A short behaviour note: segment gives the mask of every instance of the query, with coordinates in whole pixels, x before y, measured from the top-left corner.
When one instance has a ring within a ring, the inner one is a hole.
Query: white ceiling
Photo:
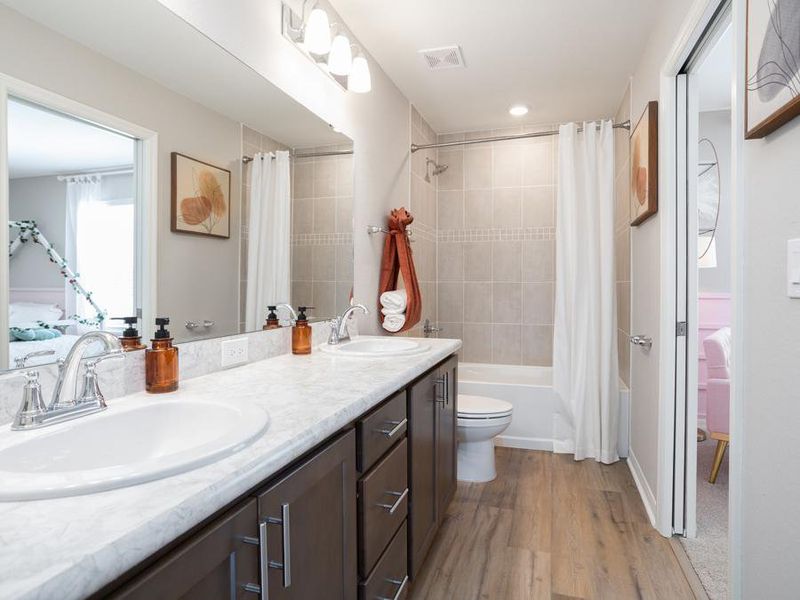
[[[245,124],[290,147],[300,147],[341,143],[349,141],[344,135],[333,131],[328,124],[273,85],[262,76],[195,29],[156,0],[35,0],[0,0],[4,4],[32,19],[90,48],[231,119]]]
[[[503,127],[521,123],[551,123],[613,116],[622,98],[628,77],[635,69],[656,16],[658,0],[506,0],[502,2],[481,0],[330,0],[345,22],[436,131],[443,132]],[[460,44],[467,68],[429,71],[417,50]],[[517,102],[531,106],[530,114],[521,119],[509,116],[508,108]]]
[[[731,108],[733,57],[733,44],[732,29],[730,25],[703,59],[697,71],[699,102],[700,111],[728,110]]]
[[[24,103],[12,100],[8,103],[8,138],[9,178],[18,178],[81,172],[132,165],[134,157],[134,140],[70,117]]]

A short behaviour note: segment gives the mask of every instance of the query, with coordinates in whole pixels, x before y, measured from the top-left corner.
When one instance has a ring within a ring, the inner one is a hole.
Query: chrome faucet
[[[15,430],[32,429],[69,420],[106,409],[106,403],[97,383],[96,366],[101,362],[108,359],[124,358],[124,353],[118,338],[105,331],[92,331],[81,336],[72,347],[64,360],[59,362],[59,371],[51,402],[45,407],[41,399],[41,391],[38,381],[38,372],[30,371],[26,373],[27,381],[23,401],[11,427]],[[86,363],[81,393],[78,395],[77,378],[80,364],[87,347],[96,342],[101,342],[107,353],[92,358]]]
[[[361,310],[365,315],[369,314],[369,310],[362,304],[357,304],[349,307],[344,311],[342,315],[335,317],[330,321],[331,329],[327,344],[332,345],[336,345],[343,341],[350,340],[350,335],[347,326],[347,321],[351,314],[357,309]]]

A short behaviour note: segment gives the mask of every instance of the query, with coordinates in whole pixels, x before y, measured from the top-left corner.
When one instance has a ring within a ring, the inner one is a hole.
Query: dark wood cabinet
[[[259,589],[259,565],[257,508],[255,499],[225,515],[121,589],[111,594],[112,598],[128,600],[168,600],[181,599],[192,600],[253,599],[259,597],[250,591]]]
[[[357,584],[356,562],[357,556],[356,492],[355,471],[355,433],[351,429],[258,495],[258,512],[262,541],[266,549],[262,571],[266,571],[266,582],[269,600],[305,600],[311,598],[350,600],[356,596]]]
[[[407,391],[408,402],[409,472],[410,499],[409,516],[409,571],[412,579],[418,574],[437,531],[442,518],[455,492],[456,485],[457,359],[455,355],[412,384]]]

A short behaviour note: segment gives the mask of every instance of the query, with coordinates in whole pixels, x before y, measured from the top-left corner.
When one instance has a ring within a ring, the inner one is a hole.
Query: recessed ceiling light
[[[518,104],[520,105],[514,105],[510,107],[509,112],[512,116],[523,116],[527,114],[529,110],[526,105]]]

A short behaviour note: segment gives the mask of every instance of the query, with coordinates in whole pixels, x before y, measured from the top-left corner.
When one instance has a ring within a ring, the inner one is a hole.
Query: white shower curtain
[[[78,240],[80,235],[86,235],[91,233],[80,232],[80,213],[89,203],[101,201],[101,177],[93,175],[85,175],[68,178],[66,188],[66,216],[64,258],[72,271],[80,275],[81,267],[78,260]],[[94,317],[94,314],[81,314],[81,307],[77,294],[69,282],[65,280],[65,316],[70,317],[77,314],[81,316]],[[75,331],[71,330],[71,333],[82,333],[81,326],[74,326]]]
[[[585,123],[581,134],[574,122],[559,128],[559,179],[556,228],[556,282],[553,366],[554,386],[558,399],[554,428],[554,451],[574,454],[576,461],[591,457],[606,464],[618,460],[619,403],[614,255],[614,148],[612,122]]]
[[[257,329],[262,326],[267,314],[266,306],[289,301],[290,285],[290,233],[291,229],[290,206],[290,179],[289,154],[286,150],[273,153],[255,155],[250,165],[250,199],[248,243],[247,288],[245,308],[245,324],[248,331]]]

